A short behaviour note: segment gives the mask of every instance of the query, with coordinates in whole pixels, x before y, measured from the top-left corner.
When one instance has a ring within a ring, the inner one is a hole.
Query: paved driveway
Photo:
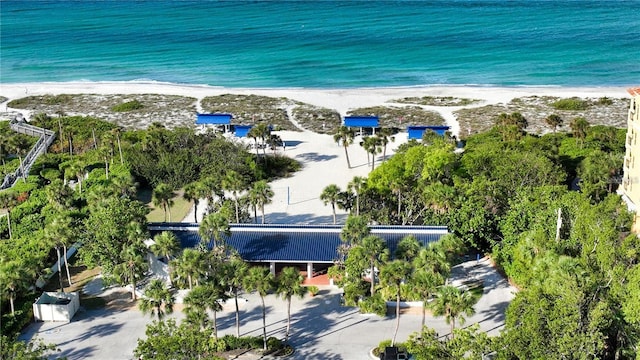
[[[307,296],[302,300],[295,298],[292,302],[292,328],[291,341],[297,350],[292,359],[355,359],[368,359],[368,351],[382,340],[392,338],[395,325],[394,314],[383,318],[373,315],[361,315],[356,308],[339,306],[340,290],[327,287],[314,297]],[[78,313],[71,323],[34,323],[27,328],[20,338],[29,340],[36,334],[48,343],[56,343],[61,350],[58,356],[65,356],[69,359],[132,359],[138,338],[144,337],[145,327],[152,319],[148,316],[143,316],[136,308],[120,309],[85,310]],[[478,262],[474,260],[454,267],[454,277],[475,277],[484,281],[484,294],[475,307],[477,314],[467,319],[465,326],[478,322],[483,330],[496,334],[504,323],[504,312],[515,291],[503,278],[494,271],[485,259]],[[247,294],[241,312],[241,335],[251,335],[260,336],[262,332],[260,298],[253,294]],[[270,294],[266,299],[268,336],[283,337],[286,325],[286,302]],[[421,314],[402,314],[398,341],[405,341],[411,333],[420,330]],[[235,334],[235,316],[231,305],[218,314],[219,335]],[[449,327],[442,318],[427,317],[427,324],[441,335],[449,334]],[[182,312],[178,311],[171,317],[182,318]]]

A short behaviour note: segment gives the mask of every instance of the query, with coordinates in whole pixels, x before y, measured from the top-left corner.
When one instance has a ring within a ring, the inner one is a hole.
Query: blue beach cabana
[[[228,131],[229,126],[231,122],[233,115],[225,113],[220,113],[204,114],[198,113],[195,125],[220,125],[224,126],[225,132]]]
[[[247,135],[250,130],[253,126],[254,125],[235,125],[234,128],[234,133],[236,137],[247,137]]]
[[[375,129],[379,127],[379,120],[377,116],[345,116],[343,120],[343,125],[349,127],[361,128],[361,134],[363,128],[372,128],[373,133],[375,136]]]
[[[424,126],[420,125],[418,126],[407,126],[408,139],[416,139],[421,140],[426,130],[430,130],[443,137],[450,128],[449,126]]]

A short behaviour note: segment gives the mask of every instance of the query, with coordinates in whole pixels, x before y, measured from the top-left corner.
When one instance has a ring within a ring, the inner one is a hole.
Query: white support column
[[[275,276],[276,274],[276,263],[274,262],[270,262],[270,270],[271,274]]]
[[[307,279],[312,279],[313,275],[313,264],[312,262],[308,262],[307,265]]]

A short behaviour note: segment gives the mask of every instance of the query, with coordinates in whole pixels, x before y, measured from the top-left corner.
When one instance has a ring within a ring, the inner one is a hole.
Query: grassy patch
[[[464,106],[474,104],[479,102],[480,100],[476,99],[449,97],[425,96],[423,97],[407,97],[399,99],[391,100],[390,102],[398,103],[411,104],[421,105],[436,106]]]
[[[113,106],[111,109],[114,112],[128,112],[141,109],[145,107],[144,106],[140,101],[136,100],[132,100],[124,103]]]
[[[293,109],[292,114],[294,118],[303,128],[319,133],[332,134],[342,125],[342,120],[340,114],[335,110],[300,103]]]
[[[580,110],[586,110],[590,105],[588,101],[575,97],[571,97],[573,98],[568,98],[560,99],[552,103],[551,105],[554,109],[561,110],[573,110],[571,111]]]
[[[137,199],[148,205],[151,210],[147,217],[147,221],[152,222],[165,222],[165,217],[164,210],[160,207],[154,207],[152,200],[152,189],[141,189],[138,193]],[[187,215],[191,209],[193,203],[185,201],[182,196],[183,191],[178,189],[176,197],[173,198],[174,204],[170,209],[171,215],[171,221],[176,222],[182,221]],[[167,212],[167,221],[169,221],[169,216]]]
[[[377,107],[358,108],[349,111],[348,115],[374,116],[378,116],[380,126],[389,128],[396,127],[405,127],[408,125],[443,125],[446,121],[436,112],[422,109],[421,107],[415,106],[398,107],[390,106],[375,106]]]

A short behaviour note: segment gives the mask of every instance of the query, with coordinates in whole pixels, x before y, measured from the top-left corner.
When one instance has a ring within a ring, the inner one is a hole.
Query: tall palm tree
[[[578,139],[581,145],[586,137],[588,130],[590,126],[589,122],[583,117],[577,117],[571,121],[570,126],[574,138]]]
[[[291,299],[294,295],[302,298],[306,292],[306,288],[301,285],[304,279],[298,270],[293,267],[285,267],[276,279],[276,294],[287,300],[287,325],[285,335],[285,343],[288,342],[290,332],[291,318]]]
[[[185,311],[189,320],[199,323],[203,329],[207,321],[207,309],[212,311],[213,315],[212,327],[214,338],[217,339],[217,312],[222,310],[222,306],[219,301],[224,301],[228,298],[223,288],[219,284],[210,283],[197,286],[188,293],[184,300],[186,306]]]
[[[445,283],[445,278],[437,272],[434,272],[429,269],[420,268],[416,268],[409,280],[408,285],[409,291],[414,297],[422,302],[422,316],[421,329],[425,326],[426,316],[426,308],[427,310],[429,300],[433,297],[439,287]]]
[[[223,189],[231,192],[234,198],[235,207],[236,223],[239,223],[239,197],[238,199],[239,192],[243,191],[246,187],[245,182],[241,175],[237,172],[233,170],[229,170],[225,175],[224,179],[222,181],[222,185]]]
[[[383,161],[386,160],[386,154],[387,146],[389,142],[393,142],[395,141],[395,137],[393,136],[393,132],[391,128],[382,128],[377,134],[379,138],[380,142],[380,143],[383,147]]]
[[[77,179],[78,185],[78,190],[81,194],[82,190],[82,182],[84,178],[86,172],[84,163],[80,160],[77,160],[72,163],[68,169],[69,172]]]
[[[374,295],[375,291],[375,268],[380,266],[386,259],[388,255],[388,251],[386,248],[386,244],[384,240],[378,236],[374,235],[369,235],[363,238],[361,246],[362,250],[362,255],[366,257],[369,267],[371,279],[370,290],[371,295]]]
[[[546,124],[550,126],[555,134],[556,131],[558,126],[562,125],[563,121],[563,120],[559,115],[555,114],[549,114],[545,119]]]
[[[345,243],[350,246],[360,244],[364,238],[370,234],[370,229],[367,221],[364,217],[360,216],[349,216],[346,221],[345,225],[342,230],[340,236],[341,240]]]
[[[275,278],[268,268],[264,267],[253,267],[249,269],[248,273],[243,282],[243,287],[250,292],[256,292],[260,295],[262,306],[263,332],[263,350],[267,350],[266,320],[266,309],[264,299],[268,292],[274,289]]]
[[[345,126],[341,126],[333,137],[335,142],[342,145],[344,147],[346,159],[347,161],[348,167],[350,170],[351,166],[347,148],[352,144],[355,136],[354,132],[350,128]]]
[[[385,292],[392,293],[395,295],[396,301],[396,325],[391,344],[391,346],[394,346],[400,322],[400,305],[402,286],[403,282],[408,279],[411,273],[411,265],[403,260],[395,260],[382,267],[380,275],[381,285],[385,290]]]
[[[164,231],[161,233],[156,235],[154,238],[155,243],[151,246],[150,250],[157,256],[165,256],[168,265],[170,263],[172,256],[178,252],[180,248],[180,244],[178,239],[174,233],[170,231]],[[169,284],[171,284],[171,268],[172,267],[168,266],[168,276]]]
[[[399,242],[394,255],[398,259],[411,262],[415,258],[417,257],[419,253],[423,246],[414,235],[406,235]]]
[[[166,223],[167,219],[167,211],[169,214],[169,222],[171,222],[171,214],[170,209],[174,204],[173,199],[176,195],[170,185],[161,183],[154,189],[152,194],[154,206],[162,206],[165,215],[164,220]]]
[[[199,234],[203,240],[208,240],[213,243],[213,248],[217,248],[219,246],[224,244],[222,236],[230,236],[231,234],[229,223],[225,216],[218,212],[210,214],[204,217],[202,222],[199,228]]]
[[[432,304],[432,308],[434,316],[445,316],[446,323],[451,325],[451,334],[453,339],[456,319],[459,319],[460,324],[463,324],[465,320],[462,314],[469,316],[473,315],[475,311],[473,307],[475,300],[470,292],[464,291],[464,292],[453,286],[443,286],[437,291],[435,299]]]
[[[17,202],[17,197],[15,193],[7,191],[2,191],[0,194],[0,207],[6,209],[7,213],[6,215],[7,217],[8,230],[9,234],[9,239],[12,239],[11,215],[11,211]]]
[[[380,146],[381,144],[379,136],[369,136],[364,139],[360,144],[365,150],[369,154],[371,154],[371,169],[374,170],[375,166],[375,158],[376,154],[380,152]]]
[[[262,224],[266,223],[265,222],[265,215],[264,206],[272,201],[274,193],[270,186],[265,179],[260,181],[256,182],[253,187],[251,191],[256,197],[257,202],[256,203],[257,206],[260,207],[262,215]]]
[[[173,271],[179,278],[186,279],[190,290],[193,288],[194,279],[197,286],[199,283],[199,279],[204,275],[205,269],[205,259],[203,253],[194,249],[188,248],[183,250],[181,257],[171,261],[170,265],[173,269]]]
[[[225,262],[223,265],[223,275],[222,277],[224,284],[228,286],[233,294],[235,305],[235,313],[236,317],[235,321],[236,329],[236,337],[240,337],[240,321],[238,299],[238,293],[243,284],[244,279],[247,275],[249,268],[246,262],[238,256],[232,256],[229,261]]]
[[[341,191],[339,187],[335,184],[331,184],[325,187],[320,195],[320,199],[322,200],[325,205],[331,204],[332,208],[333,216],[333,224],[336,224],[336,204],[339,199],[339,195]]]
[[[360,208],[360,197],[362,193],[366,188],[367,183],[367,179],[365,177],[355,176],[352,180],[348,185],[348,190],[354,192],[356,196],[356,216],[359,216]]]
[[[269,126],[265,123],[263,122],[259,122],[250,130],[255,130],[256,135],[261,139],[261,142],[263,151],[263,155],[267,156],[266,155],[266,139],[270,136],[271,130]]]
[[[154,279],[145,287],[144,296],[140,300],[139,307],[143,314],[157,315],[158,321],[162,321],[165,314],[171,314],[173,311],[173,307],[175,302],[174,295],[169,288],[168,289],[160,279]]]
[[[63,214],[57,217],[49,224],[45,228],[44,237],[52,244],[56,251],[57,257],[57,262],[60,291],[64,293],[64,288],[62,278],[62,271],[61,266],[62,258],[64,257],[64,262],[67,273],[68,281],[69,285],[72,285],[67,261],[66,250],[68,244],[72,236],[71,218]],[[61,248],[64,248],[64,256],[62,256],[60,252]]]
[[[130,284],[132,289],[131,290],[132,299],[137,300],[136,290],[137,284],[143,277],[145,272],[148,268],[148,264],[144,257],[146,250],[146,248],[142,242],[136,242],[124,248],[121,254],[121,262],[114,267],[113,274],[120,284]]]
[[[24,264],[21,260],[12,260],[0,263],[0,290],[2,294],[8,298],[12,315],[16,314],[14,304],[15,300],[21,291],[27,289],[30,283],[28,271]]]
[[[198,222],[197,216],[198,212],[198,206],[201,198],[206,196],[208,190],[204,187],[203,183],[195,181],[197,182],[192,182],[186,185],[184,188],[183,198],[189,202],[193,201],[194,205],[194,223]]]

